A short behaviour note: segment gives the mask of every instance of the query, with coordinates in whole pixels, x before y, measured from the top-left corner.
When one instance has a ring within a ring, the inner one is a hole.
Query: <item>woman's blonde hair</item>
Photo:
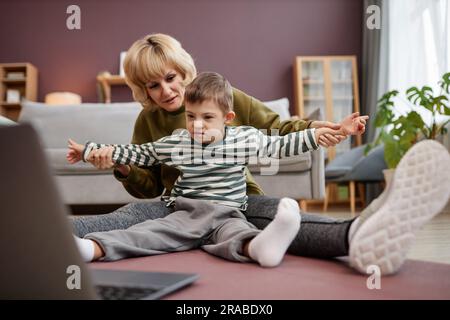
[[[134,42],[128,50],[124,62],[125,79],[133,94],[134,99],[139,102],[145,107],[155,110],[159,107],[150,97],[147,92],[146,84],[156,78],[165,77],[164,69],[168,67],[172,67],[183,76],[183,85],[187,86],[196,75],[196,69],[192,57],[186,52],[178,41],[169,35],[163,34],[150,34]]]

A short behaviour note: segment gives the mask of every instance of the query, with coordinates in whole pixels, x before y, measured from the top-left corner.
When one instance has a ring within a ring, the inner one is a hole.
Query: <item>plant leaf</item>
[[[407,97],[408,100],[414,104],[418,103],[429,110],[432,111],[431,100],[433,97],[433,93],[432,89],[428,86],[423,86],[420,90],[416,87],[412,87],[410,88],[406,91]]]
[[[447,72],[442,76],[442,80],[440,81],[439,82],[441,88],[448,94],[450,94],[450,72]]]
[[[442,95],[439,96],[434,98],[431,100],[433,107],[433,112],[437,112],[440,114],[445,114],[445,108],[446,106],[444,102],[449,100],[448,99],[446,96]]]
[[[385,142],[384,156],[386,163],[388,166],[388,168],[396,168],[396,167],[400,161],[402,156],[403,156],[401,149],[398,144],[398,143],[395,142],[395,140],[390,139]]]
[[[449,107],[444,105],[444,110],[443,114],[446,115],[450,115],[450,108]]]
[[[421,130],[425,125],[425,124],[421,116],[415,111],[412,111],[408,113],[407,117],[407,121],[413,125],[418,129]]]

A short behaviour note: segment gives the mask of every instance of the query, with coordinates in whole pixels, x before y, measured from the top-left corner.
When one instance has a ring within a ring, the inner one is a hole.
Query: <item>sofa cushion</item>
[[[307,152],[308,153],[301,154],[297,156],[293,156],[288,158],[274,159],[264,158],[259,160],[258,164],[252,164],[248,165],[249,170],[253,173],[268,175],[272,175],[281,172],[293,172],[306,171],[311,169],[312,164],[311,153]]]
[[[343,176],[348,173],[352,170],[352,167],[350,166],[333,166],[335,167],[326,168],[325,173],[325,177],[328,178],[335,178]]]
[[[51,106],[41,103],[25,101],[22,106],[22,111],[18,122],[28,122],[32,124],[38,132],[45,147],[48,148],[67,148],[67,140],[70,138],[80,143],[84,143],[87,141],[95,141],[105,143],[125,144],[130,142],[135,121],[142,108],[140,104],[135,102],[129,103],[113,103],[109,104],[95,103],[87,103],[79,105],[61,106]]]
[[[66,157],[67,152],[67,148],[47,148],[45,151],[50,163],[54,173],[58,175],[64,175],[83,174],[81,175],[90,174],[96,175],[103,174],[111,174],[113,170],[112,169],[104,170],[100,170],[95,167],[89,163],[85,163],[81,161],[75,164],[71,164],[67,162]]]

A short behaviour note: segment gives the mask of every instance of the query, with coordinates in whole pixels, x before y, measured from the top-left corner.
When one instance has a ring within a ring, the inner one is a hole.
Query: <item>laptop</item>
[[[166,272],[143,272],[91,269],[83,262],[76,246],[68,219],[68,211],[61,199],[52,176],[36,131],[29,123],[15,126],[0,126],[0,252],[1,257],[0,270],[0,299],[157,299],[191,284],[198,278],[198,274],[190,274]]]

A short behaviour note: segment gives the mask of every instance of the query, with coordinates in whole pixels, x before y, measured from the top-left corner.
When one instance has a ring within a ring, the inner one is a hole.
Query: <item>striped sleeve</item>
[[[149,166],[155,163],[158,158],[154,150],[153,143],[149,143],[140,145],[134,144],[123,145],[109,144],[99,144],[92,142],[87,142],[82,157],[85,163],[91,151],[100,149],[104,147],[108,147],[112,146],[114,149],[112,157],[112,161],[117,164],[132,164],[136,165]]]
[[[112,146],[114,149],[112,157],[112,161],[117,164],[130,164],[140,166],[150,166],[160,161],[160,155],[158,151],[159,150],[177,145],[182,139],[182,135],[171,135],[173,136],[163,137],[157,141],[143,144],[127,144],[125,145],[97,144],[93,142],[88,142],[83,153],[83,161],[86,161],[91,151],[105,147]]]
[[[154,143],[147,143],[139,145],[137,144],[119,145],[115,146],[113,153],[112,159],[114,163],[119,164],[130,164],[140,166],[150,166],[158,161],[158,156],[155,150]]]
[[[258,157],[263,157],[282,158],[294,156],[314,150],[318,150],[319,146],[315,137],[315,128],[311,128],[281,136],[268,136],[258,131]]]
[[[91,151],[99,149],[105,147],[111,146],[115,146],[116,145],[106,144],[99,144],[89,141],[85,144],[85,147],[83,151],[82,158],[83,162],[87,162],[88,157]]]

